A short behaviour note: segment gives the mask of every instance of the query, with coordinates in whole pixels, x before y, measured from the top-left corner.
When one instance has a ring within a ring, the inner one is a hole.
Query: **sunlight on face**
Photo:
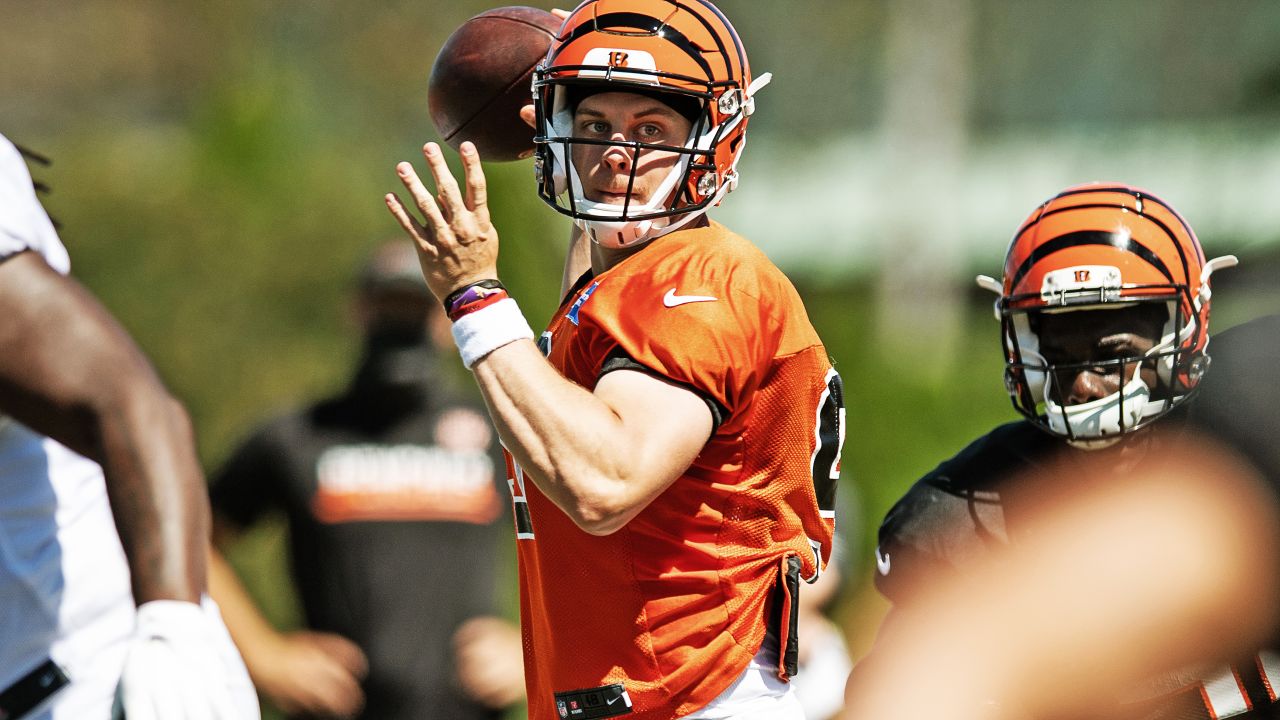
[[[573,137],[618,142],[636,142],[680,146],[685,144],[692,126],[689,120],[661,101],[640,94],[621,92],[604,92],[585,97],[576,109],[573,120]],[[571,161],[578,172],[587,200],[620,205],[626,202],[629,182],[631,186],[631,203],[646,204],[681,158],[679,153],[651,149],[639,150],[614,146],[574,144]],[[630,180],[634,169],[634,181]]]

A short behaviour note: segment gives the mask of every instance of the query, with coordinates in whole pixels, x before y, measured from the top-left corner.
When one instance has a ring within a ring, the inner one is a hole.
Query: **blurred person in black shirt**
[[[524,692],[518,629],[492,615],[502,529],[501,465],[497,442],[483,411],[444,368],[452,343],[443,311],[427,292],[413,249],[403,242],[379,247],[361,274],[356,308],[364,333],[363,355],[349,387],[342,394],[272,420],[254,432],[211,479],[216,544],[222,548],[272,510],[287,517],[292,578],[305,616],[306,631],[279,633],[266,622],[224,562],[215,557],[211,586],[259,690],[292,717],[477,720],[497,717]]]

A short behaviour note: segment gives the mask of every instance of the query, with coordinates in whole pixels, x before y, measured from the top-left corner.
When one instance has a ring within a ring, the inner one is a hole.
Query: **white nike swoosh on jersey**
[[[889,575],[891,564],[891,558],[889,554],[882,554],[878,546],[875,550],[875,554],[877,569],[883,575]]]
[[[688,303],[717,301],[718,298],[711,296],[685,295],[681,296],[676,294],[676,289],[672,288],[663,296],[663,302],[666,307],[671,308]]]

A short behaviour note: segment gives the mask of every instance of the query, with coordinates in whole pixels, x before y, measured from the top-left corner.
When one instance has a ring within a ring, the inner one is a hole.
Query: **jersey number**
[[[840,459],[845,437],[845,411],[842,381],[837,371],[831,368],[826,375],[825,386],[817,408],[815,430],[815,447],[811,461],[811,471],[819,508],[823,518],[834,518],[836,489],[840,473]]]
[[[525,490],[525,477],[522,469],[511,453],[504,448],[504,454],[506,459],[508,478],[508,485],[512,496],[513,506],[513,516],[515,524],[516,536],[518,540],[534,540],[535,536]],[[541,335],[537,344],[544,357],[549,356],[551,349],[552,331],[545,331]]]
[[[515,524],[516,536],[518,540],[530,540],[534,539],[533,525],[527,502],[525,491],[525,479],[522,469],[509,451],[504,448],[508,475],[508,486],[512,496],[513,504],[513,515]]]

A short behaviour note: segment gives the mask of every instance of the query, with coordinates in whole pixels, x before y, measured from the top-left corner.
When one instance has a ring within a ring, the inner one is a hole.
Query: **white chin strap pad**
[[[1134,377],[1120,391],[1090,402],[1063,406],[1053,401],[1049,392],[1050,380],[1046,380],[1044,392],[1047,420],[1052,431],[1060,435],[1083,441],[1108,440],[1118,439],[1124,429],[1132,429],[1143,419],[1151,391],[1138,375],[1138,371],[1135,367]]]
[[[615,222],[577,219],[575,223],[584,231],[594,244],[613,249],[633,247],[655,236],[654,229],[655,220],[650,220],[627,222]]]

